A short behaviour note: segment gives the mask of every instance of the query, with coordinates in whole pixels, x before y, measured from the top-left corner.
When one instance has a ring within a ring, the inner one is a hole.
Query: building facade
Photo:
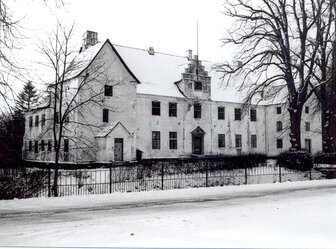
[[[108,40],[103,43],[97,43],[97,33],[87,32],[83,48],[75,60],[80,61],[80,66],[72,74],[64,84],[64,107],[76,105],[66,116],[61,144],[61,162],[82,163],[94,162],[103,163],[118,161],[134,161],[140,153],[143,158],[173,158],[214,155],[235,155],[243,153],[262,153],[273,157],[290,147],[289,138],[289,118],[285,103],[263,103],[243,108],[244,94],[234,88],[226,87],[210,62],[200,60],[189,51],[185,57],[155,52],[153,48],[146,50],[114,45]],[[52,162],[55,156],[52,127],[54,120],[52,96],[50,102],[43,107],[27,112],[23,151],[24,160]],[[307,103],[302,118],[302,145],[313,154],[321,149],[320,115],[312,113]],[[98,74],[97,68],[102,69]]]

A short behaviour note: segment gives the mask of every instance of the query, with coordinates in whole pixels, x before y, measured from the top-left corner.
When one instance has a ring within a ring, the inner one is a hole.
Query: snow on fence
[[[269,183],[318,179],[324,178],[323,174],[319,171],[314,169],[306,172],[300,172],[279,167],[275,165],[274,161],[269,160],[267,163],[253,168],[231,169],[221,169],[208,167],[207,165],[200,167],[187,167],[181,168],[168,162],[146,167],[142,165],[120,166],[107,168],[91,169],[78,169],[72,170],[64,169],[60,169],[58,173],[58,190],[59,196],[102,194],[118,192],[131,192],[172,189],[185,188],[192,188],[218,186],[232,185],[251,184]],[[43,197],[52,196],[53,190],[54,169],[42,169],[30,168],[25,170],[25,175],[30,174],[30,179],[27,181],[26,190],[30,195],[21,195],[20,198],[29,197]],[[11,171],[0,169],[0,176],[7,175],[11,176],[23,174],[15,170]],[[31,177],[38,176],[39,185],[33,184]],[[34,186],[34,191],[29,191],[29,183]],[[39,187],[37,192],[36,186]]]

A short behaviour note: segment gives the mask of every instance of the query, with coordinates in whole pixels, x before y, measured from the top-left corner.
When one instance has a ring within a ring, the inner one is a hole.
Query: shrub
[[[314,163],[321,164],[336,164],[336,153],[327,153],[319,152],[315,154],[314,159]]]
[[[313,161],[311,155],[308,151],[304,150],[291,150],[284,152],[279,155],[277,161],[277,165],[290,169],[298,171],[307,171],[312,169],[313,165]]]

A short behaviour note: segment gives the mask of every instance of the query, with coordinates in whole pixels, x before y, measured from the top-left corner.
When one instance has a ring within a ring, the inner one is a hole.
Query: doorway
[[[193,131],[191,132],[192,136],[192,154],[200,155],[204,154],[204,136],[205,132],[199,127],[198,127]]]

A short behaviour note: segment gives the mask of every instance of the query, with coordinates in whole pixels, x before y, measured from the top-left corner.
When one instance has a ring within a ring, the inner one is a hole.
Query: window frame
[[[234,108],[234,120],[237,121],[241,121],[242,119],[242,115],[241,108]]]
[[[35,118],[34,126],[37,127],[39,126],[39,115],[36,115]]]
[[[50,139],[48,139],[47,150],[49,152],[53,151],[52,150],[52,140]]]
[[[202,104],[198,103],[196,103],[193,105],[194,111],[194,118],[197,119],[201,119],[202,117]]]
[[[33,126],[33,116],[29,116],[29,127],[32,128]]]
[[[281,114],[282,112],[282,108],[280,107],[276,107],[276,110],[277,114]]]
[[[253,109],[250,109],[250,121],[252,122],[256,122],[257,120],[257,111],[254,107]]]
[[[152,116],[161,116],[161,102],[159,101],[152,101]],[[155,106],[156,105],[158,106]]]
[[[305,131],[311,131],[310,122],[305,122]]]
[[[257,135],[255,134],[251,134],[251,148],[257,148]]]
[[[276,131],[279,132],[283,130],[282,122],[281,121],[277,121],[276,126]]]
[[[103,111],[102,122],[104,123],[108,123],[109,121],[109,109],[104,108]]]
[[[235,148],[242,148],[242,135],[240,134],[235,134]]]
[[[104,85],[104,96],[109,97],[113,96],[113,86],[109,85]]]
[[[225,120],[225,107],[221,106],[220,106],[217,108],[218,120]]]
[[[283,147],[283,139],[277,139],[276,141],[276,145],[277,149],[282,149]]]
[[[169,132],[169,149],[172,150],[176,150],[177,148],[177,132]]]
[[[225,134],[218,134],[218,148],[224,148],[226,147],[225,140]]]
[[[35,140],[34,143],[34,153],[37,154],[39,150],[38,149],[38,140]]]
[[[169,106],[168,104],[169,107],[168,110],[169,108],[168,113],[169,117],[177,117],[177,103],[173,102],[169,102]]]
[[[309,106],[305,106],[305,113],[308,114],[309,114]]]
[[[42,138],[40,145],[40,151],[45,151],[45,142]]]
[[[194,83],[194,90],[197,91],[203,91],[203,85],[202,81],[195,80]]]
[[[155,150],[160,150],[161,146],[160,147],[161,142],[161,138],[160,131],[152,131],[152,149]]]

